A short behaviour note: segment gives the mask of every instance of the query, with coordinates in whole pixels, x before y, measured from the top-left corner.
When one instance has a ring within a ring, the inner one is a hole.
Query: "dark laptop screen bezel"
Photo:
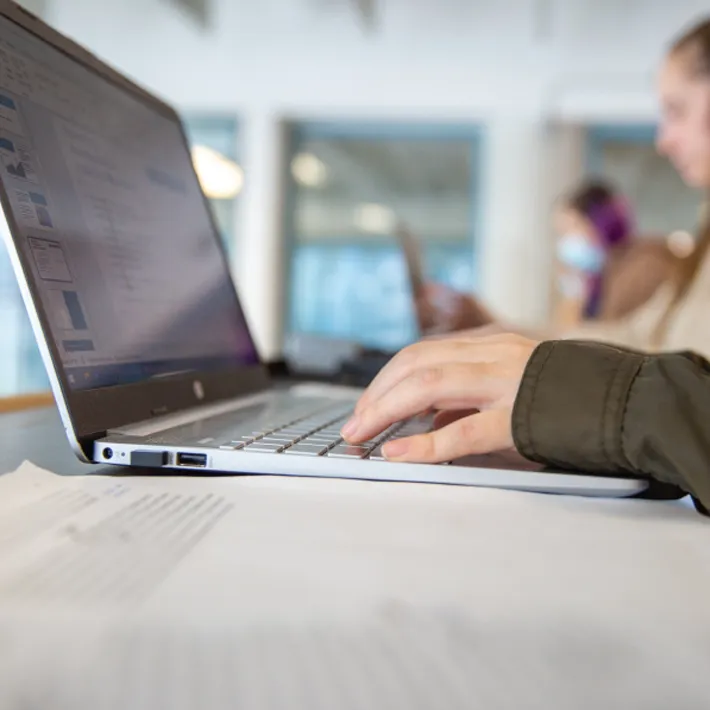
[[[51,367],[57,378],[52,379],[55,397],[64,399],[77,441],[89,441],[109,430],[170,413],[258,392],[269,387],[269,376],[261,361],[254,365],[236,366],[216,371],[194,372],[131,384],[85,390],[73,390],[69,385],[32,272],[24,251],[14,244],[20,232],[11,209],[5,187],[0,180],[0,199],[14,247],[12,256],[21,267],[27,289],[22,289],[38,343],[47,367]],[[16,24],[104,79],[124,90],[177,124],[180,128],[185,150],[189,151],[188,141],[180,118],[173,108],[120,75],[81,47],[52,29],[33,15],[8,0],[0,0],[0,16]],[[228,271],[228,260],[207,198],[203,196],[216,243]],[[234,297],[241,311],[241,305],[232,282]]]

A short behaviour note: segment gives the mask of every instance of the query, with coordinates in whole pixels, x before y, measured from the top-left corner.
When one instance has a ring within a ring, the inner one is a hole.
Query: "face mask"
[[[567,267],[593,275],[601,272],[605,262],[605,253],[601,246],[595,244],[582,234],[572,233],[563,235],[558,243],[557,250],[558,259]]]

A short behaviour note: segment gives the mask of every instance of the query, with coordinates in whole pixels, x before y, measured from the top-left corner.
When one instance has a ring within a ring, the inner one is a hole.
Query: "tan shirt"
[[[564,335],[564,339],[575,339],[596,340],[651,352],[690,350],[710,359],[710,251],[708,251],[686,295],[675,308],[664,331],[660,333],[660,339],[656,337],[659,324],[663,318],[673,298],[673,285],[668,283],[662,285],[647,303],[620,320],[609,322],[597,322],[585,324]]]

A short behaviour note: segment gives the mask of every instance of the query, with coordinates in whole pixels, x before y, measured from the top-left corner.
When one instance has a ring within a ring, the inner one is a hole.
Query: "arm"
[[[584,309],[585,303],[582,298],[577,298],[565,297],[560,299],[556,305],[553,321],[554,327],[563,330],[579,326],[580,322],[584,320]]]
[[[585,272],[569,268],[560,264],[556,278],[558,300],[554,310],[553,324],[556,329],[565,330],[578,326],[584,317],[585,305],[591,292],[592,280]]]
[[[695,355],[676,353],[651,356],[594,343],[568,342],[551,342],[540,345],[528,363],[515,404],[512,421],[514,442],[521,453],[530,460],[592,472],[629,472],[650,475],[661,481],[679,486],[699,500],[706,508],[710,507],[710,364]]]
[[[352,443],[366,441],[395,422],[423,412],[438,410],[438,427],[432,432],[388,442],[382,449],[388,460],[419,462],[451,461],[463,456],[515,448],[526,458],[545,464],[595,473],[632,473],[650,476],[690,492],[706,508],[710,508],[710,365],[697,356],[686,354],[649,355],[597,343],[557,341],[538,344],[517,336],[506,335],[487,338],[422,342],[403,350],[385,366],[358,402],[353,419],[343,428],[344,439]]]

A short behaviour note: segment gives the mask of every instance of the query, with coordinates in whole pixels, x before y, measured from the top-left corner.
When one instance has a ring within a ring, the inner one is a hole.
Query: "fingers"
[[[505,344],[505,336],[494,336],[477,340],[460,340],[454,339],[420,342],[401,351],[380,371],[361,398],[355,408],[355,413],[358,414],[414,372],[429,367],[440,367],[459,362],[475,363],[493,361],[500,352],[501,346]]]
[[[353,443],[364,441],[379,433],[395,422],[431,409],[444,410],[511,410],[525,367],[536,344],[519,336],[501,335],[473,341],[447,341],[420,343],[401,352],[382,370],[356,407],[354,417],[342,430],[343,438]]]
[[[491,375],[491,367],[486,363],[454,363],[443,366],[435,366],[419,369],[395,385],[382,397],[372,400],[357,412],[353,418],[343,429],[343,436],[352,443],[366,440],[385,429],[394,422],[419,414],[429,409],[476,409],[484,407],[497,399],[500,379]]]
[[[511,409],[502,409],[473,414],[462,418],[437,431],[427,434],[389,442],[383,448],[383,453],[388,460],[401,462],[422,463],[439,463],[449,461],[469,455],[484,454],[508,449],[514,446],[511,425]]]

